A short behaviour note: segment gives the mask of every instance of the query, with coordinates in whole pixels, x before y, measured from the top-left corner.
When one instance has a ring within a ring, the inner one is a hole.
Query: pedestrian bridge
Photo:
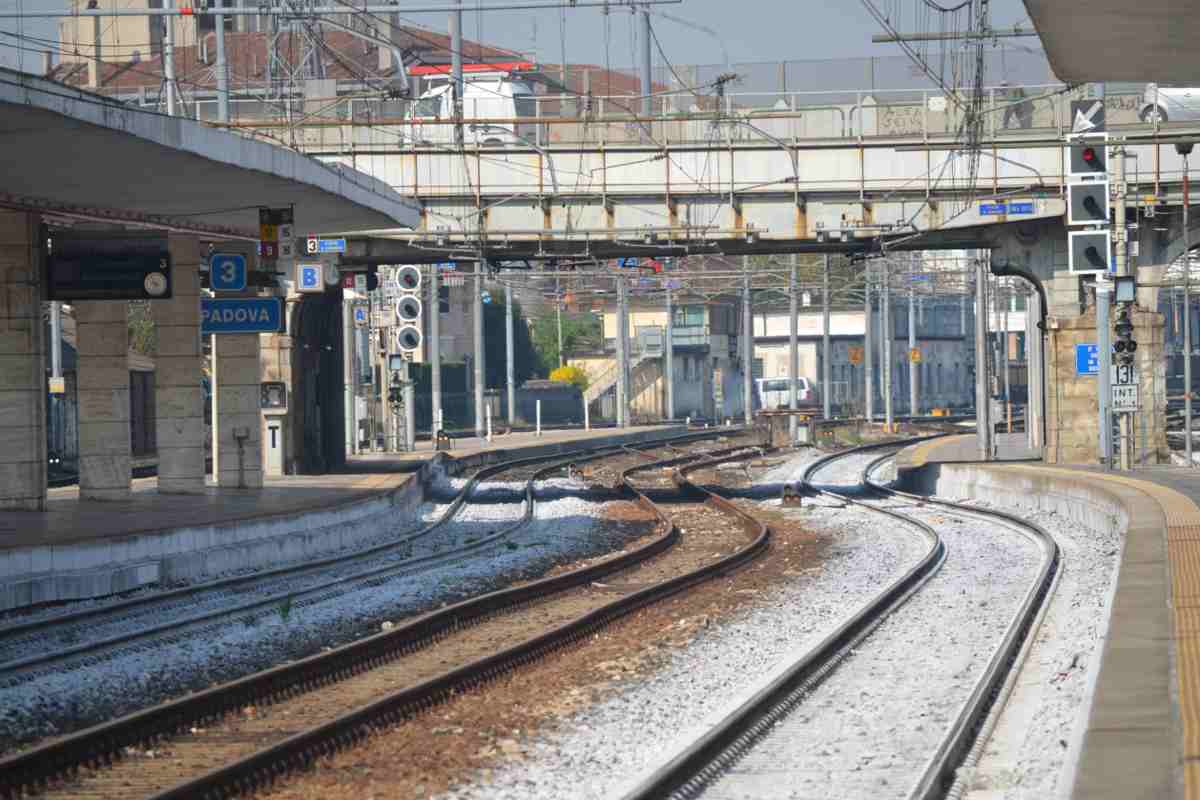
[[[455,147],[453,122],[323,122],[304,129],[304,151],[370,173],[421,205],[421,247],[475,244],[483,233],[491,241],[669,238],[694,242],[751,238],[761,252],[830,243],[841,251],[882,234],[954,229],[969,230],[996,223],[1061,217],[1065,177],[1063,139],[1070,129],[1070,92],[1059,86],[1030,87],[989,94],[982,146],[975,159],[962,145],[962,113],[955,99],[931,92],[864,93],[780,96],[771,107],[748,108],[731,101],[721,111],[665,108],[652,117],[606,114],[601,101],[596,114],[497,120],[468,117],[463,121],[466,145]],[[1131,193],[1169,200],[1178,193],[1182,167],[1170,138],[1199,131],[1193,123],[1140,123],[1142,93],[1110,93],[1105,99],[1110,135],[1129,142]],[[966,239],[950,236],[920,246],[962,246]],[[482,132],[503,128],[490,145],[477,144]]]

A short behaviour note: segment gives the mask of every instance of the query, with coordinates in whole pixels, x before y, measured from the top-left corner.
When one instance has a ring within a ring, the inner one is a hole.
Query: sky
[[[652,25],[667,57],[674,64],[721,64],[723,46],[731,63],[893,55],[899,51],[894,45],[871,44],[870,37],[882,31],[858,0],[685,0],[681,2],[653,7]],[[464,36],[491,44],[536,54],[539,61],[556,64],[561,60],[560,11],[554,10],[534,12],[514,11],[479,13],[469,11],[464,14]],[[635,63],[632,14],[626,9],[614,10],[606,23],[601,9],[581,8],[566,10],[567,63],[589,63],[627,68]],[[991,0],[992,23],[998,27],[1028,22],[1022,0]],[[25,70],[38,71],[41,56],[16,49],[12,36],[0,36],[0,63],[15,68],[23,57]],[[46,11],[67,8],[67,0],[0,0],[0,11]],[[57,29],[51,20],[28,20],[24,22],[24,34],[54,39]],[[446,30],[446,14],[410,14],[404,18],[435,30]],[[0,31],[17,32],[20,25],[17,20],[0,19]],[[406,5],[445,5],[449,2],[399,0],[400,10]],[[670,16],[716,32],[716,36],[685,26]],[[653,57],[657,66],[662,62],[657,51]],[[485,0],[498,5],[504,0]],[[876,0],[879,7],[889,4]]]

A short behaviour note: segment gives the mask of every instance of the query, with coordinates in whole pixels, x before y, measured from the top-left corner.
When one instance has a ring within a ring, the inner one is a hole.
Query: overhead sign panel
[[[282,302],[280,298],[201,298],[201,334],[264,333],[278,332],[283,330]]]

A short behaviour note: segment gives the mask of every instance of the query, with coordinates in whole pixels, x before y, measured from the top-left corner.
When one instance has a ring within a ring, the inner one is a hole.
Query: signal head
[[[416,322],[420,318],[422,311],[422,304],[420,299],[414,295],[407,295],[400,297],[396,304],[396,313],[398,318],[402,324],[411,324]]]
[[[421,287],[421,272],[420,268],[414,265],[406,265],[401,267],[398,273],[397,278],[401,291],[408,292],[415,292]]]
[[[422,341],[422,335],[420,329],[413,325],[405,325],[399,329],[396,335],[399,348],[403,351],[408,352],[413,352],[420,348]]]

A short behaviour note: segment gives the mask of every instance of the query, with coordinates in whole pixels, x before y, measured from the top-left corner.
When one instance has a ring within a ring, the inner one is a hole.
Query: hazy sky
[[[893,54],[896,47],[871,44],[870,36],[881,31],[859,0],[684,0],[680,3],[654,7],[654,30],[669,59],[676,64],[713,64],[722,62],[721,43],[728,52],[730,62],[795,60]],[[492,44],[536,54],[539,60],[555,64],[561,59],[560,15],[559,11],[468,13],[464,20],[465,35]],[[632,15],[626,10],[612,12],[607,25],[600,9],[578,9],[566,11],[567,62],[605,64],[606,58],[615,67],[629,67],[634,63]],[[1006,26],[1027,20],[1022,0],[991,0],[992,19],[995,26]],[[0,0],[0,11],[66,9],[67,0]],[[15,67],[22,55],[14,46],[14,38],[0,35],[0,63]],[[47,20],[24,21],[24,34],[55,39],[55,24]],[[444,14],[413,14],[405,19],[444,32],[447,22]],[[713,35],[686,27],[662,13],[718,32],[721,45]],[[26,70],[37,71],[40,57],[30,52],[23,53]],[[0,31],[17,32],[20,22],[0,19]],[[441,4],[418,0],[401,0],[399,6]],[[497,4],[504,0],[485,0]],[[655,52],[655,64],[661,60]]]

